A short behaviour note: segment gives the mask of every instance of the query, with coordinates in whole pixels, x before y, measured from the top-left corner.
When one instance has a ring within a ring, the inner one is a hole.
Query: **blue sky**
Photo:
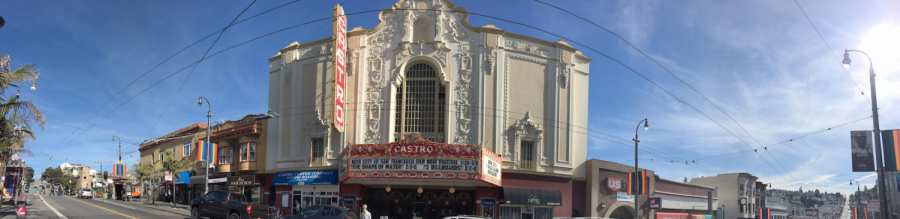
[[[745,131],[703,97],[613,35],[565,13],[533,1],[480,1],[458,0],[453,3],[468,10],[531,25],[574,40],[622,62],[708,116],[703,115],[617,63],[569,41],[591,59],[589,133],[621,144],[589,136],[588,157],[633,165],[633,149],[622,144],[631,144],[633,127],[643,118],[648,118],[652,129],[640,132],[642,145],[687,160],[693,160],[717,173],[748,172],[781,189],[814,188],[831,192],[851,192],[847,180],[858,179],[872,187],[874,180],[870,173],[851,173],[849,130],[872,130],[871,119],[864,120],[769,148],[758,153],[747,152],[701,160],[706,157],[767,146],[869,116],[872,110],[853,82],[869,96],[867,61],[860,53],[850,54],[855,63],[845,72],[831,52],[841,58],[843,48],[862,48],[871,54],[876,67],[882,129],[900,129],[900,66],[890,64],[900,62],[900,45],[887,39],[900,38],[900,4],[889,1],[799,1],[833,51],[828,49],[794,1],[548,1],[582,16],[617,33],[710,100],[741,125]],[[137,96],[141,91],[200,59],[217,35],[190,47],[136,82],[101,109],[104,103],[138,77],[188,45],[225,26],[251,1],[198,2],[194,1],[123,2],[117,1],[12,1],[0,8],[7,25],[0,29],[0,54],[10,54],[14,68],[35,61],[42,69],[37,91],[23,91],[22,97],[33,100],[48,118],[45,128],[36,132],[38,141],[28,143],[36,155],[25,159],[39,172],[49,166],[58,166],[67,155],[70,162],[99,167],[95,162],[115,161],[117,143],[110,140],[111,135],[123,136],[123,160],[129,165],[137,161],[137,142],[204,120],[207,106],[197,107],[196,98],[202,95],[212,101],[214,120],[236,118],[266,112],[268,84],[267,59],[292,41],[305,42],[328,37],[332,33],[329,20],[283,31],[223,52],[200,63],[173,100],[173,96],[189,74],[191,67]],[[387,8],[396,1],[300,1],[231,27],[216,44],[211,54],[264,34],[331,15],[333,4],[342,3],[348,13]],[[674,180],[713,175],[709,172],[641,151],[641,167],[656,170],[662,177]],[[505,30],[556,42],[557,37],[511,23],[472,15],[468,21],[475,27],[490,23]],[[377,12],[348,17],[349,27],[373,28],[377,23]],[[240,19],[244,19],[290,1],[257,1]],[[90,129],[81,136],[74,127]],[[85,122],[99,108],[97,115]]]

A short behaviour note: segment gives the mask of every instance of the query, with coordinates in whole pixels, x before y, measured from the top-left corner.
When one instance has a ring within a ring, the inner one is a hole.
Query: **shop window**
[[[405,136],[411,133],[418,133],[423,137],[427,136],[429,140],[437,142],[443,142],[445,134],[445,114],[446,90],[439,81],[438,75],[432,66],[424,63],[413,64],[406,72],[405,78],[401,86],[396,88],[395,119],[394,135],[398,137]]]
[[[249,143],[248,142],[249,154],[248,152],[248,157],[249,161],[256,161],[256,149],[257,143],[253,142]]]
[[[314,166],[324,166],[325,164],[325,160],[324,153],[325,143],[324,138],[313,138],[311,142],[311,165]]]
[[[500,209],[500,215],[499,219],[521,219],[521,207],[515,206],[501,206]]]
[[[257,204],[261,204],[262,197],[262,193],[261,191],[262,187],[260,186],[256,186],[258,187],[252,187],[250,190],[251,203]]]
[[[536,168],[536,164],[534,161],[534,142],[530,141],[521,141],[521,147],[520,168],[528,170],[533,170]]]
[[[533,219],[552,219],[553,217],[553,208],[548,208],[541,207],[537,208],[534,208],[534,210]]]

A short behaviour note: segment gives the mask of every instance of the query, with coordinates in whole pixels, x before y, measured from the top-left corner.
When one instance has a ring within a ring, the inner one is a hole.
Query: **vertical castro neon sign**
[[[333,37],[334,41],[332,45],[334,50],[333,54],[335,58],[335,63],[334,67],[335,71],[335,90],[333,98],[335,102],[333,114],[334,116],[334,125],[335,131],[340,133],[344,131],[345,105],[344,106],[345,71],[345,58],[347,45],[346,40],[347,20],[343,8],[339,5],[335,5],[334,9],[333,30]]]

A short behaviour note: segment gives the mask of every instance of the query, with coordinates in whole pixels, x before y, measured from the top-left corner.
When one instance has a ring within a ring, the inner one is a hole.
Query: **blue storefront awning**
[[[299,185],[338,185],[337,178],[337,170],[325,170],[323,171],[304,171],[282,172],[277,173],[274,178],[272,182],[272,186]]]
[[[177,178],[173,179],[173,183],[176,184],[190,184],[191,172],[192,171],[186,171],[184,172],[180,172],[177,174],[178,176]]]

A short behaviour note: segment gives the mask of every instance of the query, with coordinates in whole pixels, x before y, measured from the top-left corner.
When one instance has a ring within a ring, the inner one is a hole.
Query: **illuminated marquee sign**
[[[334,129],[339,133],[344,131],[344,99],[345,77],[345,59],[347,43],[346,40],[347,20],[343,8],[339,5],[335,5],[334,10],[333,31],[334,29],[333,36],[334,41],[332,45],[334,50],[333,52],[335,63],[334,67],[335,83],[335,89],[333,98],[335,102],[334,107]]]
[[[350,145],[342,154],[340,168],[340,182],[352,178],[388,178],[411,179],[440,179],[477,180],[500,186],[501,182],[501,174],[500,157],[488,150],[474,145],[463,145],[436,143],[423,139],[416,134],[412,134],[405,138],[393,143],[377,144],[362,144]]]

